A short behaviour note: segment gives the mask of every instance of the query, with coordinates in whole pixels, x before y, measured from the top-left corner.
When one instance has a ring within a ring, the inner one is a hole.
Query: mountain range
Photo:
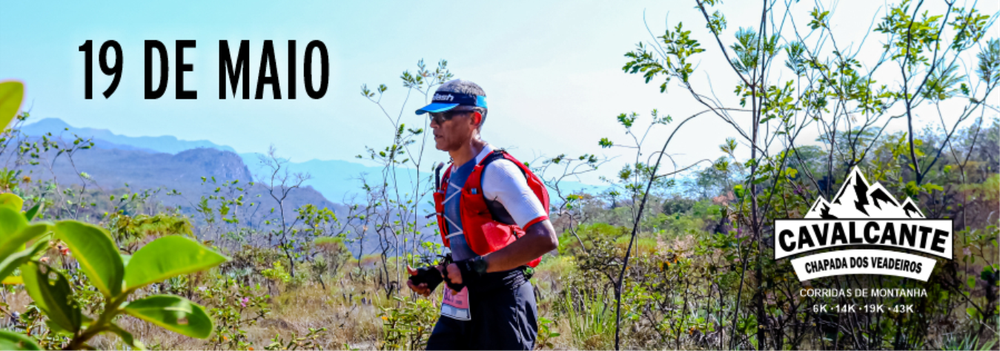
[[[170,136],[123,136],[106,129],[73,127],[58,118],[47,118],[18,128],[30,142],[37,142],[45,138],[67,144],[72,143],[77,137],[91,140],[94,147],[73,153],[71,159],[65,154],[56,157],[60,151],[53,149],[41,152],[42,158],[50,161],[35,165],[25,164],[8,164],[21,172],[20,176],[27,176],[33,179],[55,179],[61,184],[86,184],[88,191],[99,190],[103,197],[123,191],[129,193],[145,189],[163,189],[156,198],[167,206],[180,206],[183,213],[193,214],[201,198],[216,195],[216,189],[224,183],[238,180],[253,202],[260,204],[264,210],[274,205],[266,188],[259,183],[253,186],[243,185],[252,181],[266,178],[266,169],[260,162],[260,153],[237,153],[234,148],[205,140],[189,141]],[[339,215],[347,214],[349,205],[365,201],[360,178],[364,177],[371,183],[379,183],[384,169],[347,161],[316,159],[303,162],[288,162],[286,166],[291,173],[307,173],[312,176],[299,188],[292,191],[283,203],[289,209],[295,209],[306,204],[329,208]],[[348,249],[357,254],[363,246],[366,254],[378,246],[378,235],[366,235],[362,243],[352,243]],[[595,187],[573,182],[562,182],[561,187],[566,193]],[[401,169],[400,180],[406,183],[417,176],[414,169]],[[431,205],[421,204],[420,213],[434,212]],[[419,222],[428,221],[420,217]]]
[[[233,152],[207,148],[198,148],[186,150],[174,154],[155,152],[134,148],[113,148],[107,143],[96,141],[93,149],[77,151],[72,157],[72,161],[64,154],[57,158],[53,157],[57,151],[53,150],[43,153],[46,159],[56,162],[43,162],[36,165],[22,164],[15,167],[24,176],[34,179],[54,179],[61,184],[86,184],[90,190],[100,190],[104,193],[135,192],[142,190],[161,188],[161,195],[156,198],[167,206],[181,206],[183,212],[190,213],[202,197],[213,195],[214,190],[225,182],[238,180],[245,184],[252,180],[252,175],[239,156]],[[323,195],[311,187],[307,186],[292,190],[285,204],[292,209],[307,204],[338,210],[344,206],[327,200]],[[270,198],[266,197],[266,188],[259,184],[255,186],[244,186],[252,198],[270,207]]]
[[[112,158],[99,157],[101,162],[112,162],[146,172],[127,174],[132,179],[123,179],[126,174],[102,174],[102,172],[87,172],[97,179],[113,180],[118,182],[127,181],[136,185],[155,181],[159,173],[153,170],[169,166],[170,162],[159,167],[154,164],[158,161],[147,162],[138,160],[146,155],[167,154],[150,158],[158,160],[171,154],[178,155],[185,154],[189,157],[195,154],[210,158],[215,158],[222,174],[217,178],[231,180],[229,174],[245,181],[251,180],[253,176],[263,176],[264,169],[259,160],[261,153],[238,153],[230,146],[220,145],[207,140],[188,141],[179,139],[173,136],[127,136],[116,134],[106,129],[86,128],[74,127],[57,118],[47,118],[20,128],[25,135],[37,137],[51,133],[53,138],[61,137],[64,142],[70,142],[76,137],[91,138],[94,143],[94,150],[116,150],[109,153],[98,151],[102,155],[106,154]],[[352,162],[336,160],[311,160],[304,162],[288,162],[287,166],[292,173],[308,173],[312,177],[302,185],[310,186],[322,194],[325,198],[335,202],[350,202],[350,198],[360,191],[360,182],[357,178],[363,173],[376,174],[381,172],[381,168],[368,166]],[[124,162],[123,158],[136,157],[136,163]],[[203,175],[208,175],[207,169],[199,169],[198,179]],[[228,166],[235,166],[233,162],[241,163],[235,171]]]
[[[873,218],[897,219],[916,218],[925,218],[922,213],[908,196],[904,201],[900,202],[894,197],[879,183],[869,184],[858,168],[854,167],[832,201],[828,201],[821,197],[816,200],[804,218],[829,219],[843,218],[848,219]]]
[[[20,128],[23,133],[29,136],[38,137],[51,133],[54,138],[62,137],[63,141],[71,142],[75,136],[92,139],[96,150],[117,150],[107,155],[122,162],[123,165],[140,173],[128,174],[132,184],[141,184],[143,178],[154,176],[156,166],[144,161],[131,165],[120,158],[139,157],[145,153],[152,154],[161,153],[179,155],[188,151],[199,150],[196,154],[206,157],[213,155],[226,155],[220,161],[220,166],[228,167],[220,171],[232,175],[239,173],[239,179],[248,180],[253,176],[261,176],[266,172],[259,160],[262,155],[258,153],[238,153],[233,147],[217,144],[207,140],[186,141],[172,136],[127,136],[116,134],[109,130],[72,126],[57,118],[46,118]],[[381,174],[383,169],[354,162],[339,160],[320,160],[315,159],[302,162],[287,162],[289,171],[295,173],[307,173],[312,177],[302,184],[311,187],[323,195],[328,200],[339,203],[356,203],[363,200],[360,177],[367,173],[366,179],[374,182]],[[576,182],[565,181],[559,185],[565,193],[572,193],[582,190],[592,191],[598,187]],[[238,168],[231,156],[237,156],[244,166],[242,170],[230,169],[227,165]],[[410,179],[416,178],[416,170],[406,167],[403,171]],[[115,180],[126,181],[126,174],[108,174]],[[101,172],[89,172],[96,180]],[[222,151],[227,153],[213,153],[208,150]],[[198,171],[205,172],[207,168]]]
[[[84,128],[74,127],[57,118],[45,118],[34,123],[26,125],[20,128],[23,133],[30,136],[40,136],[51,132],[53,136],[62,136],[66,138],[72,138],[74,134],[83,138],[93,138],[96,147],[110,149],[137,150],[149,152],[157,152],[175,154],[187,150],[199,148],[209,148],[233,152],[237,151],[228,146],[218,145],[206,140],[188,141],[178,139],[172,136],[159,136],[155,137],[145,136],[132,137],[115,134],[106,129]]]

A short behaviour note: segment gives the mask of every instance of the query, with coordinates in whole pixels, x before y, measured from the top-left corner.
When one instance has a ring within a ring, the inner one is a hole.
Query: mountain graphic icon
[[[911,199],[907,197],[904,201],[899,202],[879,183],[869,184],[858,168],[854,167],[832,201],[828,201],[821,197],[816,200],[804,218],[821,219],[835,219],[839,218],[848,219],[870,218],[891,219],[925,218],[924,216]]]

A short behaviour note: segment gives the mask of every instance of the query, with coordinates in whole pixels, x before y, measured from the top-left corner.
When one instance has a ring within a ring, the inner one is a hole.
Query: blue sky
[[[492,144],[511,149],[522,161],[543,155],[595,153],[611,157],[624,155],[628,150],[601,150],[596,142],[603,137],[626,141],[614,118],[618,113],[634,111],[646,114],[654,107],[679,119],[701,109],[685,91],[673,86],[668,94],[660,94],[655,84],[645,85],[639,76],[622,74],[623,54],[651,38],[643,21],[643,14],[654,34],[682,20],[709,51],[699,57],[695,81],[705,90],[710,82],[719,96],[731,95],[735,79],[709,39],[693,2],[672,1],[474,2],[415,1],[341,2],[246,2],[110,2],[4,2],[4,20],[0,22],[0,79],[22,79],[27,85],[24,109],[30,108],[34,118],[58,117],[75,126],[101,128],[129,136],[171,135],[188,140],[206,139],[244,152],[263,152],[273,143],[281,155],[298,162],[314,159],[352,160],[366,145],[379,148],[391,142],[392,130],[381,110],[358,93],[361,84],[389,86],[383,104],[394,116],[402,110],[405,123],[423,125],[423,119],[412,114],[424,98],[414,94],[406,106],[401,106],[406,93],[398,78],[403,70],[415,71],[419,58],[431,65],[445,58],[456,77],[473,80],[485,88],[491,109],[483,137]],[[233,47],[242,39],[250,40],[250,81],[255,81],[263,39],[274,40],[283,97],[287,97],[287,40],[297,40],[298,99],[273,100],[266,89],[264,100],[218,100],[218,40],[229,40]],[[194,65],[194,72],[185,74],[185,87],[199,91],[195,101],[174,100],[173,67],[165,96],[158,100],[143,100],[143,40],[163,40],[173,66],[175,40],[197,39],[197,48],[185,51],[185,60]],[[108,39],[117,40],[124,48],[124,74],[118,90],[109,100],[99,95],[110,82],[95,66],[94,100],[84,100],[84,56],[76,47],[93,39],[95,48]],[[706,118],[690,123],[669,150],[680,163],[721,156],[717,146],[734,133],[716,119]],[[322,40],[330,51],[330,87],[325,97],[315,101],[306,96],[301,75],[303,50],[310,40]],[[883,2],[853,2],[836,5],[832,24],[844,39],[859,40],[871,18],[885,9]],[[759,14],[759,2],[729,1],[721,9],[728,15],[730,33],[740,26],[752,25]],[[981,1],[976,7],[993,16],[1000,6],[994,1]],[[602,173],[611,174],[627,160],[621,156]],[[448,159],[443,153],[431,151],[426,155],[435,161]],[[666,138],[666,128],[649,139],[654,144]],[[795,10],[806,14],[814,5],[802,2]],[[581,179],[595,184],[595,176]]]

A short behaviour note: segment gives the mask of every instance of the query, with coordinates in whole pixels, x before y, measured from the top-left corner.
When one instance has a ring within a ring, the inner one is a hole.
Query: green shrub
[[[615,323],[614,314],[615,309],[613,303],[591,296],[584,289],[574,298],[568,289],[566,290],[561,308],[572,332],[572,339],[576,347],[580,349],[613,349]]]
[[[18,268],[22,275],[7,281],[15,283],[20,279],[35,305],[48,319],[47,325],[53,331],[71,338],[66,347],[72,349],[88,348],[87,341],[99,334],[108,332],[116,334],[129,346],[139,348],[143,347],[133,336],[115,323],[116,317],[122,313],[130,315],[183,335],[206,339],[212,331],[212,321],[202,307],[182,297],[171,295],[153,295],[130,300],[132,294],[148,285],[184,274],[205,270],[225,262],[227,258],[204,247],[191,239],[180,236],[165,236],[146,244],[131,256],[120,254],[108,231],[92,225],[70,220],[28,224],[38,210],[38,205],[25,213],[19,212],[24,200],[12,194],[0,194],[0,275],[0,279],[6,279]],[[50,238],[64,243],[86,277],[89,284],[101,294],[103,309],[92,318],[85,314],[66,273],[49,265],[39,257],[50,245]],[[21,348],[38,348],[34,341],[4,333],[6,345]]]
[[[288,283],[291,279],[291,277],[285,268],[281,261],[274,261],[272,264],[272,268],[264,269],[261,273],[267,278],[276,283]]]
[[[216,320],[215,333],[208,341],[207,346],[211,346],[215,349],[225,346],[229,349],[246,349],[252,346],[252,341],[248,338],[246,328],[255,325],[270,312],[269,296],[260,285],[251,286],[241,283],[236,279],[217,276],[215,282],[210,286],[198,288],[199,297],[210,307],[209,314]]]
[[[407,300],[394,295],[391,300],[386,301],[386,306],[379,307],[381,311],[379,315],[382,321],[383,344],[381,349],[403,349],[414,350],[425,347],[431,331],[438,317],[438,310],[433,302],[426,298],[418,298],[414,300]]]

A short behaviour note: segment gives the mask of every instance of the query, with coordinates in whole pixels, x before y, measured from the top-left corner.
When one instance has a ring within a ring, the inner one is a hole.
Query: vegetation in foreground
[[[738,108],[710,98],[691,80],[692,58],[707,51],[680,24],[626,55],[625,73],[642,74],[646,82],[663,78],[662,93],[672,81],[707,109],[681,120],[654,110],[647,119],[635,113],[616,116],[632,142],[602,138],[600,147],[629,147],[636,154],[600,194],[563,193],[559,181],[604,165],[597,156],[557,157],[530,162],[560,200],[551,215],[561,234],[559,251],[545,256],[533,278],[541,314],[538,348],[603,349],[615,348],[866,349],[994,349],[998,341],[1000,270],[997,245],[1000,198],[1000,121],[986,115],[997,108],[986,103],[1000,80],[1000,41],[985,38],[991,19],[972,10],[949,6],[942,15],[917,14],[922,3],[895,4],[873,29],[887,39],[880,61],[861,66],[853,53],[830,47],[829,12],[817,7],[806,21],[811,35],[774,35],[781,10],[766,8],[759,29],[739,28],[733,46],[721,47],[735,75]],[[249,180],[206,180],[214,195],[203,197],[188,213],[162,205],[157,199],[172,192],[161,189],[102,189],[87,186],[89,176],[80,172],[81,185],[64,186],[54,179],[18,173],[18,165],[67,162],[90,145],[84,140],[26,139],[17,129],[29,116],[21,112],[0,138],[0,159],[7,160],[0,177],[0,216],[23,219],[24,226],[3,226],[1,273],[7,274],[1,296],[4,348],[40,348],[289,349],[304,348],[421,349],[437,316],[438,295],[423,299],[404,289],[405,265],[431,264],[442,247],[428,240],[437,236],[420,211],[433,180],[422,172],[414,182],[396,176],[398,167],[430,170],[423,160],[427,128],[408,126],[402,116],[385,115],[393,130],[391,146],[366,148],[366,157],[386,167],[380,183],[363,182],[364,200],[341,213],[310,205],[288,209],[283,201],[308,175],[291,174],[272,150],[262,197],[248,196]],[[788,265],[773,261],[773,219],[800,217],[818,196],[830,197],[855,165],[894,194],[912,197],[927,217],[956,219],[955,260],[938,260],[930,282],[871,276],[845,276],[799,283]],[[924,288],[929,296],[918,299],[874,297],[853,303],[914,304],[914,313],[859,313],[848,316],[812,311],[816,303],[845,303],[843,299],[802,297],[799,289],[853,286]],[[703,164],[667,167],[671,137],[691,118],[721,118],[737,135],[719,148],[721,157]],[[444,61],[431,70],[420,61],[417,72],[402,74],[403,87],[426,98],[435,86],[453,77]],[[159,254],[193,253],[184,267],[157,273],[140,268]],[[720,39],[728,24],[714,1],[695,1],[708,22],[707,30]],[[940,128],[914,126],[911,114],[948,103]],[[875,83],[875,69],[893,66],[903,74],[901,88]],[[889,134],[880,126],[897,117],[909,121],[909,131]],[[977,60],[967,76],[959,74],[955,61],[964,52]],[[806,127],[822,130],[818,145],[797,138]],[[388,87],[382,85],[361,92],[377,106]],[[645,139],[651,134],[666,137],[661,149]],[[734,156],[741,146],[752,150],[749,160]]]

